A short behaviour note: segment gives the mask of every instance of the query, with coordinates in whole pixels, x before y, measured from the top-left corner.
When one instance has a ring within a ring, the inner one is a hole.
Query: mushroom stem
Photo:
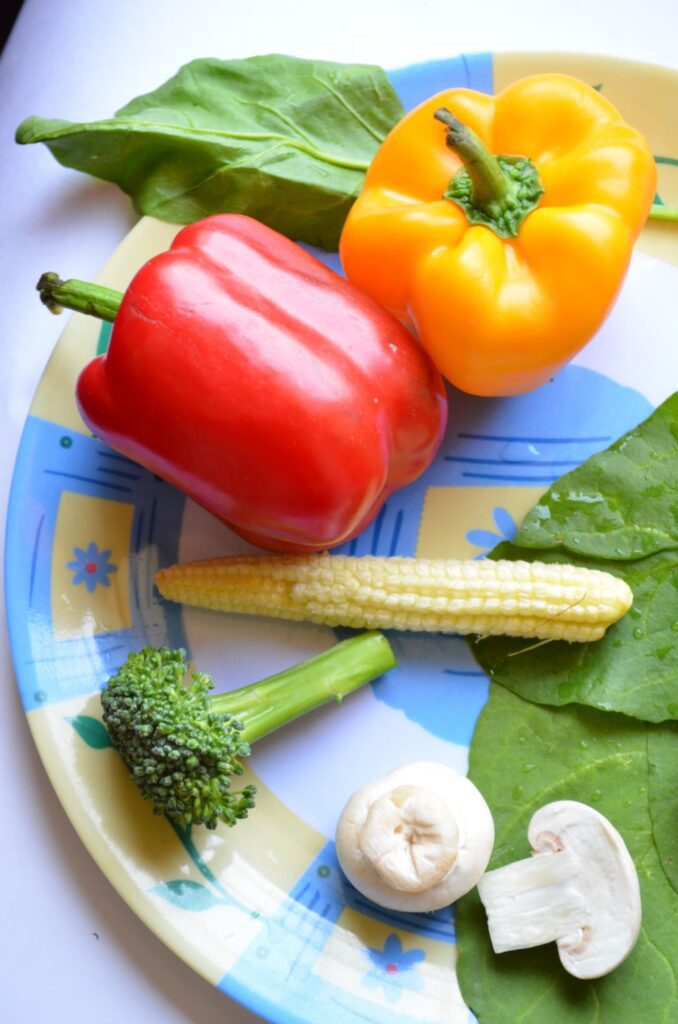
[[[559,940],[576,932],[587,919],[587,906],[576,884],[581,867],[570,851],[564,850],[557,853],[542,853],[489,872],[479,881],[478,889],[487,914],[491,941],[495,953],[533,947]]]

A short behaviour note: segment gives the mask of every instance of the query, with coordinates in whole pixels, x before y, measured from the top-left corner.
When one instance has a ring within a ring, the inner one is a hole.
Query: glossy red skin
[[[318,551],[337,545],[361,531],[378,512],[388,495],[418,477],[433,459],[445,427],[447,407],[443,380],[415,338],[388,312],[291,241],[249,217],[217,214],[181,229],[170,249],[146,262],[127,289],[114,322],[108,353],[94,360],[82,371],[75,390],[80,411],[89,428],[106,443],[169,481],[253,543],[274,550]]]

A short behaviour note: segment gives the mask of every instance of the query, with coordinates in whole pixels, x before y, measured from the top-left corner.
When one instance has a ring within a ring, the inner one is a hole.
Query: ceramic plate
[[[233,830],[178,832],[138,797],[100,722],[99,689],[130,652],[145,644],[186,646],[199,667],[213,674],[219,688],[232,688],[282,669],[335,643],[331,629],[184,609],[159,601],[152,585],[156,568],[183,559],[251,550],[181,494],[93,438],[80,421],[72,397],[79,368],[107,346],[108,330],[77,314],[70,318],[40,384],[22,438],[10,501],[7,541],[7,606],[17,678],[35,742],[64,808],[106,876],[149,927],[202,975],[260,1015],[278,1022],[418,1021],[465,1022],[470,1018],[455,981],[455,919],[451,909],[427,916],[394,914],[372,905],[346,883],[338,867],[332,838],[338,813],[356,786],[412,759],[442,760],[464,771],[474,723],[489,686],[462,639],[403,634],[392,637],[401,666],[343,703],[323,710],[256,746],[247,771],[259,791],[256,811]],[[345,550],[360,554],[480,557],[499,539],[511,536],[519,519],[551,482],[644,418],[676,386],[675,296],[678,291],[678,232],[669,224],[653,224],[644,231],[618,305],[597,337],[556,379],[528,396],[489,401],[451,394],[449,429],[434,466],[417,483],[393,496],[374,523]],[[406,108],[446,87],[461,85],[491,92],[528,73],[555,69],[575,74],[602,90],[649,138],[659,167],[659,200],[678,203],[678,74],[660,68],[588,56],[543,54],[481,54],[410,67],[391,75]],[[142,262],[168,245],[177,228],[144,218],[123,242],[99,277],[107,285],[123,289]]]

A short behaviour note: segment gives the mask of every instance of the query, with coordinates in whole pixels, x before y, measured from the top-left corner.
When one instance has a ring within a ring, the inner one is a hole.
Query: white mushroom
[[[416,762],[404,766],[358,789],[349,799],[340,817],[336,832],[337,855],[343,870],[350,882],[363,894],[383,907],[410,912],[427,912],[449,905],[475,885],[488,863],[494,839],[494,828],[491,814],[481,794],[469,780],[449,766],[434,762]]]
[[[496,953],[532,947],[556,940],[561,961],[568,972],[579,978],[597,978],[612,971],[631,951],[639,934],[641,915],[640,893],[636,869],[622,838],[606,818],[589,806],[575,801],[558,801],[542,807],[533,816],[527,829],[534,856],[488,872],[478,883],[478,890],[487,914],[491,942]]]

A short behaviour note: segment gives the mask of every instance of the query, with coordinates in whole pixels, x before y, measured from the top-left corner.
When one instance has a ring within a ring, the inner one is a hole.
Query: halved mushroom
[[[494,828],[491,814],[481,794],[469,780],[449,766],[434,762],[413,762],[359,788],[349,799],[340,817],[336,832],[337,855],[346,876],[356,889],[375,902],[387,908],[415,912],[432,911],[449,905],[475,885],[488,863],[494,839]]]
[[[491,943],[496,953],[532,947],[556,941],[561,961],[568,972],[578,978],[591,979],[609,973],[630,953],[638,936],[641,918],[640,890],[635,866],[621,836],[605,817],[587,805],[574,801],[559,801],[544,806],[533,815],[528,828],[528,838],[533,850],[533,857],[487,872],[478,883],[478,890],[487,914]]]

